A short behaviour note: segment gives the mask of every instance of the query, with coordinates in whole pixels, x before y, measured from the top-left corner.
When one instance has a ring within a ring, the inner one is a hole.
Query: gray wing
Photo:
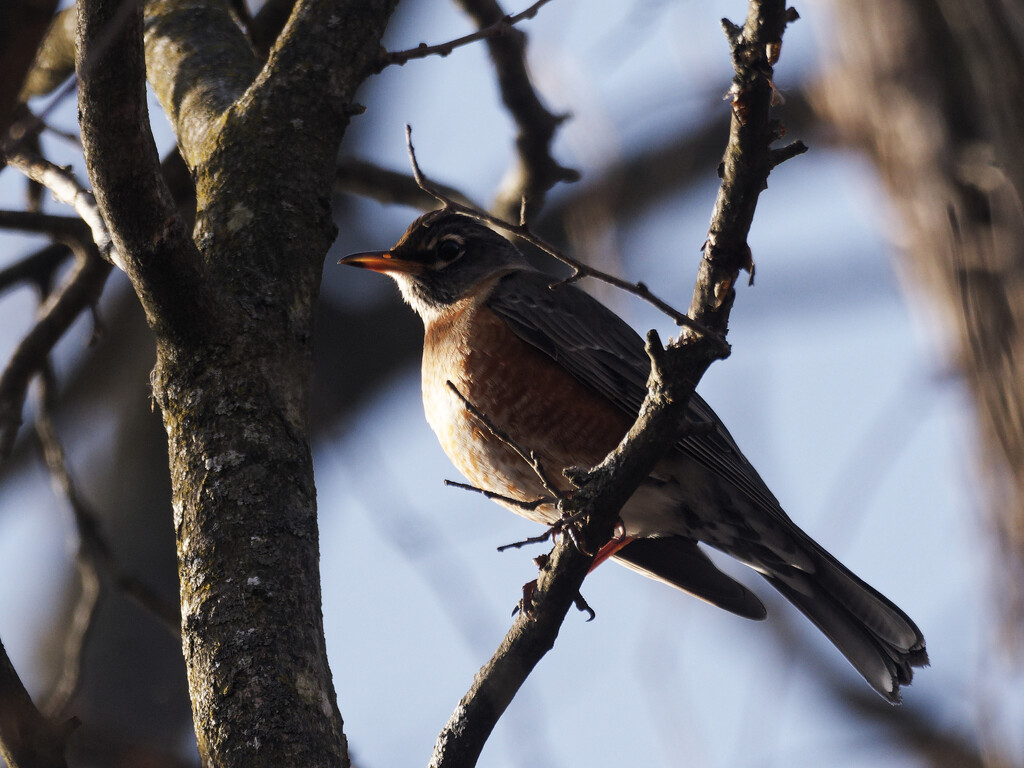
[[[571,284],[550,290],[553,278],[540,272],[524,270],[509,274],[500,281],[486,302],[487,306],[506,322],[517,336],[556,360],[581,383],[612,401],[631,418],[636,418],[645,395],[649,364],[642,339],[629,325],[599,302]],[[775,498],[742,453],[714,411],[696,392],[690,400],[690,416],[693,421],[712,424],[715,428],[688,436],[679,442],[679,448],[718,477],[735,486],[766,512],[788,519]]]

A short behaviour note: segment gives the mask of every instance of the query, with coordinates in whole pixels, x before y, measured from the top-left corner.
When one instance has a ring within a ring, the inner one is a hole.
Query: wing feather
[[[649,364],[642,338],[625,322],[602,304],[571,284],[549,289],[554,278],[537,271],[521,270],[509,274],[498,283],[486,302],[489,308],[507,322],[516,335],[560,363],[581,383],[610,400],[632,418],[637,416],[645,395]],[[740,450],[721,421],[707,403],[695,392],[689,404],[692,421],[714,425],[712,429],[696,432],[680,441],[679,448],[714,474],[732,484],[766,512],[790,522],[778,502]]]

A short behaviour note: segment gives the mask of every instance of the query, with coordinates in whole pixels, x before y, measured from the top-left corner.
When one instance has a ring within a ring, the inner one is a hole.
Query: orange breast
[[[571,466],[591,466],[599,462],[624,435],[630,424],[610,402],[583,386],[551,358],[519,339],[500,318],[482,305],[480,297],[470,297],[427,327],[423,361],[423,398],[427,419],[452,462],[474,486],[527,502],[547,494],[531,468],[509,447],[493,436],[446,385],[450,380],[471,403],[524,449],[538,454],[550,479],[564,489],[568,486],[561,469]],[[528,513],[512,506],[512,510],[544,523],[553,522],[554,510],[548,506]]]

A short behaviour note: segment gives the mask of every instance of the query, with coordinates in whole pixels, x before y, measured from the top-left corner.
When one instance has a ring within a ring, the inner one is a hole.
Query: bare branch
[[[77,21],[77,5],[73,5],[59,12],[52,21],[40,46],[22,90],[20,97],[22,101],[51,93],[69,77],[73,77],[75,71],[74,52],[75,28]]]
[[[337,191],[366,196],[383,203],[401,204],[427,211],[434,206],[434,197],[418,186],[414,178],[406,174],[386,169],[369,162],[353,158],[346,158],[337,163],[335,181]],[[473,202],[460,191],[452,187],[438,184],[438,188],[447,196],[469,206],[474,206]]]
[[[506,36],[518,22],[527,19],[532,19],[543,5],[547,4],[551,0],[539,0],[525,10],[515,15],[502,15],[500,19],[483,27],[476,32],[455,39],[448,42],[429,46],[425,43],[421,43],[415,48],[396,52],[382,51],[380,57],[380,70],[395,64],[401,66],[410,60],[425,58],[431,55],[447,56],[456,49],[484,39]]]
[[[57,5],[56,0],[8,0],[0,9],[0,72],[4,73],[0,81],[0,140],[6,133],[19,100],[23,81],[31,69],[39,43],[43,39]]]
[[[20,171],[26,176],[51,190],[57,200],[72,207],[91,229],[92,236],[100,255],[125,271],[125,266],[116,250],[93,194],[81,184],[69,169],[57,166],[44,158],[22,148],[6,156],[8,164]]]
[[[723,19],[723,25],[730,43],[735,74],[729,94],[732,111],[729,142],[721,166],[721,182],[704,248],[704,255],[688,315],[703,324],[724,333],[727,319],[735,293],[734,285],[739,269],[753,273],[753,261],[746,241],[759,195],[766,186],[768,174],[776,164],[770,146],[781,134],[780,127],[768,117],[776,97],[771,68],[781,46],[782,34],[789,19],[784,4],[770,0],[750,0],[751,11],[744,26],[740,28]],[[790,148],[791,155],[800,153]]]
[[[518,127],[516,142],[518,158],[515,166],[507,175],[493,206],[495,213],[502,218],[512,219],[524,199],[531,218],[542,208],[549,190],[558,182],[575,182],[581,177],[577,171],[560,165],[551,155],[551,145],[556,131],[568,115],[553,115],[541,101],[532,84],[526,61],[526,35],[519,29],[511,29],[504,36],[487,38],[487,45],[496,72],[503,103]],[[498,23],[505,14],[497,0],[459,0],[460,4],[480,28]]]
[[[42,288],[51,284],[54,274],[59,267],[72,253],[68,247],[62,244],[51,244],[23,258],[0,271],[0,293],[23,282],[31,283]],[[84,229],[85,225],[79,220],[75,219],[78,225]]]
[[[796,141],[786,146],[781,148],[771,150],[770,155],[770,160],[771,168],[773,169],[785,161],[804,153],[808,151],[808,147],[801,141]]]
[[[146,4],[145,52],[152,64],[146,74],[173,128],[183,155],[190,168],[198,168],[209,158],[215,138],[223,128],[223,116],[253,83],[260,71],[260,65],[248,41],[230,13],[226,3],[195,3],[163,2]],[[198,44],[195,30],[202,28],[202,44]],[[94,35],[102,34],[102,28],[96,28]]]
[[[497,501],[527,511],[534,510],[545,504],[554,504],[558,502],[558,497],[542,497],[529,501],[524,501],[492,491],[469,484],[446,479],[443,485],[481,494],[487,499]],[[547,538],[546,534],[543,538]],[[503,548],[499,547],[499,551]]]
[[[278,37],[293,9],[296,0],[267,0],[255,15],[249,27],[251,39],[256,50],[261,59],[265,59]]]
[[[48,716],[57,717],[64,714],[81,685],[83,660],[88,637],[93,627],[102,592],[100,576],[94,563],[86,559],[76,558],[76,566],[79,577],[79,592],[64,639],[62,667],[56,683],[44,703],[42,709]]]
[[[79,112],[84,156],[98,207],[110,229],[110,236],[119,256],[118,264],[127,274],[143,306],[150,326],[168,336],[197,338],[208,331],[212,310],[199,255],[163,177],[149,121],[142,36],[143,9],[138,3],[115,0],[98,0],[79,6],[76,65],[80,81]]]
[[[65,643],[65,662],[62,676],[43,709],[54,716],[60,713],[77,688],[81,655],[96,605],[100,599],[103,577],[149,612],[176,638],[180,638],[180,616],[176,605],[170,603],[138,579],[126,573],[117,561],[110,546],[102,532],[98,515],[81,494],[68,466],[66,455],[52,420],[53,403],[52,374],[47,368],[39,377],[39,408],[35,423],[36,432],[55,493],[67,501],[74,521],[77,540],[76,564],[82,581],[79,599]]]
[[[48,299],[41,309],[39,320],[19,344],[0,376],[0,463],[9,456],[22,420],[21,415],[28,385],[33,375],[44,369],[49,353],[82,311],[96,303],[111,269],[109,264],[101,259],[96,251],[81,250],[75,267],[60,290]]]
[[[86,224],[79,217],[53,215],[32,211],[14,211],[0,210],[0,228],[45,234],[49,234],[57,238],[71,238],[78,241],[91,239],[91,233]]]

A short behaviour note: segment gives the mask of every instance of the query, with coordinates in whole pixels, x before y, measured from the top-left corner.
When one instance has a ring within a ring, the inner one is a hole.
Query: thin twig
[[[567,532],[578,549],[585,554],[589,554],[575,535],[572,525],[583,520],[587,515],[586,509],[565,515],[555,523],[548,527],[544,533],[508,544],[499,546],[497,549],[500,553],[510,549],[519,549],[534,544],[544,542],[563,532]]]
[[[561,529],[561,522],[546,529],[543,533],[507,544],[501,545],[497,547],[497,552],[504,552],[513,549],[520,549],[535,544],[543,543],[554,537]]]
[[[551,0],[539,0],[531,6],[518,14],[505,16],[494,23],[475,32],[447,42],[430,46],[423,42],[414,48],[395,52],[381,51],[379,69],[396,64],[400,66],[411,60],[425,58],[431,55],[447,56],[456,49],[486,38],[500,37],[504,35],[520,21],[533,18],[542,6]]]
[[[335,171],[335,188],[340,191],[368,197],[383,203],[407,205],[427,211],[436,205],[433,196],[423,190],[410,175],[381,167],[361,159],[346,158],[338,161]],[[455,188],[443,185],[438,185],[445,195],[471,206],[473,202],[463,193]]]
[[[39,250],[22,258],[0,271],[0,293],[5,291],[22,283],[32,283],[42,288],[50,284],[56,272],[72,253],[68,247],[59,243],[45,246]],[[79,219],[74,220],[84,228],[84,224]]]
[[[510,448],[531,467],[546,491],[556,499],[564,498],[564,493],[552,482],[543,465],[536,453],[528,450],[513,439],[493,422],[488,416],[481,411],[460,392],[453,382],[449,380],[445,384],[463,403],[467,410],[475,417],[482,422],[491,434]]]
[[[42,370],[52,349],[83,310],[96,304],[111,268],[94,250],[90,252],[83,249],[79,252],[76,266],[59,291],[47,299],[34,326],[21,340],[0,376],[0,463],[9,456],[22,420],[21,415],[29,382],[36,373]]]
[[[527,242],[571,267],[574,271],[570,277],[552,284],[553,288],[589,277],[602,281],[635,295],[651,304],[668,316],[679,326],[683,326],[717,341],[727,349],[727,345],[720,335],[711,331],[656,296],[642,282],[632,283],[589,266],[565,254],[533,233],[525,223],[514,224],[475,208],[461,203],[444,194],[440,189],[425,177],[417,162],[411,138],[411,126],[406,125],[407,148],[415,180],[422,189],[443,204],[445,208],[504,230]]]
[[[40,156],[21,148],[17,151],[5,154],[8,164],[20,171],[25,175],[50,189],[57,200],[71,206],[88,225],[92,233],[93,239],[102,257],[118,266],[122,271],[126,268],[117,253],[93,194],[80,183],[69,168],[62,168]]]
[[[521,500],[469,484],[451,480],[445,478],[444,485],[448,487],[453,487],[481,494],[486,498],[516,507],[525,511],[532,511],[546,504],[555,504],[559,501],[557,497],[542,497],[529,501]],[[499,551],[503,548],[499,547]]]
[[[36,431],[55,492],[67,501],[71,511],[78,539],[76,559],[80,573],[96,579],[103,576],[157,619],[174,637],[180,637],[180,618],[176,605],[167,601],[137,578],[126,573],[117,561],[111,548],[102,532],[98,515],[81,494],[68,467],[66,455],[52,420],[53,400],[51,374],[47,369],[39,377],[40,394],[39,409],[35,422]],[[67,648],[77,641],[79,655],[88,627],[69,633]],[[74,623],[79,624],[77,615],[83,608],[87,590],[84,583]],[[65,677],[75,677],[68,671],[75,667],[70,652],[66,657]],[[74,685],[63,683],[57,688],[74,691]],[[56,689],[52,701],[55,707],[59,699]],[[59,711],[48,706],[47,711]]]

